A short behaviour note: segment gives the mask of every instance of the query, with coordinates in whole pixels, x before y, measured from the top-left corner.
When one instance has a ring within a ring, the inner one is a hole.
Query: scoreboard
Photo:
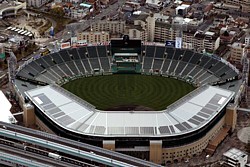
[[[126,35],[122,38],[116,39],[112,39],[110,45],[111,45],[112,65],[112,72],[115,73],[140,73],[141,71],[141,63],[140,59],[141,51],[141,40],[137,39],[132,39],[131,41],[127,35]]]
[[[129,37],[125,35],[122,39],[118,38],[120,39],[112,39],[111,42],[111,54],[114,55],[116,53],[138,53],[140,56],[141,52],[141,40],[137,39],[129,39]]]

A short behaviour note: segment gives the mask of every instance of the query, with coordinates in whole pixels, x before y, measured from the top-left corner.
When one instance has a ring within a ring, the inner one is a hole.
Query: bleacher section
[[[214,83],[219,81],[223,81],[229,79],[235,78],[238,75],[236,71],[235,71],[226,64],[220,61],[220,58],[204,55],[200,53],[196,53],[191,50],[183,49],[176,49],[171,47],[153,46],[144,46],[142,52],[144,53],[143,62],[143,69],[144,73],[152,73],[159,69],[160,69],[161,74],[175,76],[183,78],[192,78],[194,83],[195,82],[199,84]],[[152,64],[150,63],[152,59]],[[161,68],[158,67],[161,66]]]
[[[190,79],[194,82],[200,85],[210,83],[214,83],[236,78],[238,74],[232,67],[221,61],[219,57],[208,56],[185,49],[177,49],[170,47],[147,45],[142,47],[142,66],[144,74],[152,74],[157,72],[163,75],[167,75],[179,77],[185,79]],[[53,53],[35,60],[25,66],[25,67],[18,71],[17,76],[24,78],[40,81],[47,83],[55,83],[65,77],[71,77],[85,75],[92,75],[97,70],[104,73],[108,73],[111,71],[110,54],[109,55],[110,46],[100,45],[102,46],[91,46],[76,48],[65,49],[60,51],[57,53]]]

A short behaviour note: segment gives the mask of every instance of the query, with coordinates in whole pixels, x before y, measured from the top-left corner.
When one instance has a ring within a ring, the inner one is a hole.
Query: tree
[[[61,7],[55,7],[51,9],[50,12],[52,15],[57,15],[55,16],[63,17],[65,13],[64,12],[63,8]]]

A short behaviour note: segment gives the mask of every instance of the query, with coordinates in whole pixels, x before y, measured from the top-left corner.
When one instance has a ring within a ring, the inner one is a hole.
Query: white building
[[[190,5],[183,4],[179,6],[176,8],[176,15],[181,15],[182,16],[186,15],[189,9]]]
[[[161,5],[162,7],[162,2],[159,0],[146,0],[146,4],[149,8],[160,9]]]
[[[246,46],[249,46],[250,44],[250,34],[245,37],[245,42]]]
[[[242,151],[238,149],[234,148],[233,148],[229,150],[223,154],[223,159],[226,161],[224,162],[230,166],[235,167],[245,167],[245,166],[247,163],[248,155]]]

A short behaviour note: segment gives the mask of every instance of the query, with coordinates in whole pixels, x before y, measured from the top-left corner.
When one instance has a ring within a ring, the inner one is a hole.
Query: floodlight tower
[[[175,17],[172,22],[172,30],[174,30],[176,34],[176,38],[175,40],[176,42],[175,47],[178,48],[182,48],[182,40],[183,30],[184,32],[187,28],[187,26],[184,22],[184,19],[181,17]]]
[[[12,85],[13,81],[14,83],[16,72],[17,60],[15,54],[11,51],[9,54],[10,56],[8,60],[8,71],[9,83],[9,87],[11,91]]]

